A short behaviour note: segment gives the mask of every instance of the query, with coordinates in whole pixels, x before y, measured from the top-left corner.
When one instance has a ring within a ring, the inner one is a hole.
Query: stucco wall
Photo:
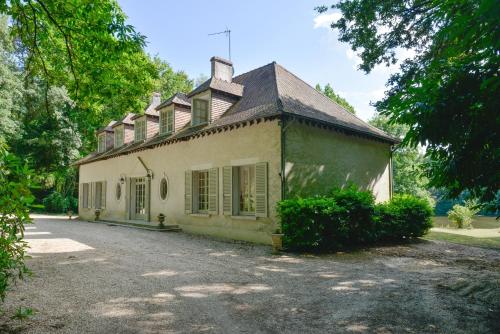
[[[334,131],[310,126],[296,121],[287,124],[285,138],[285,160],[286,188],[287,196],[304,196],[320,194],[324,194],[335,186],[344,186],[350,182],[362,187],[373,191],[377,201],[387,201],[390,197],[390,146],[387,144],[354,136],[347,135]]]
[[[167,223],[179,224],[184,231],[270,244],[271,240],[270,234],[275,230],[277,221],[275,203],[280,200],[281,190],[279,173],[280,169],[280,130],[277,121],[269,121],[232,130],[139,152],[80,166],[80,183],[98,181],[107,181],[106,208],[100,216],[104,219],[127,219],[125,191],[123,187],[121,200],[117,201],[115,195],[115,188],[121,176],[132,177],[145,177],[146,172],[138,159],[139,156],[154,173],[151,185],[151,218],[156,222],[158,213],[164,213],[167,217]],[[230,218],[222,215],[222,166],[252,164],[258,162],[268,162],[268,218],[259,218],[254,220]],[[184,214],[184,176],[185,170],[219,167],[219,214],[208,217],[200,217]],[[165,201],[161,200],[159,194],[159,183],[165,174],[169,183],[169,194]],[[80,209],[80,216],[84,219],[93,219],[93,209]]]

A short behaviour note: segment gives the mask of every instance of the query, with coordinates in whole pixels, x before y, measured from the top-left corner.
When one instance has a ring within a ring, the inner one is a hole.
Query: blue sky
[[[348,46],[337,41],[336,34],[329,26],[330,21],[338,17],[338,13],[329,13],[319,16],[314,10],[314,6],[326,3],[322,1],[226,1],[219,0],[202,1],[119,0],[120,5],[129,18],[129,23],[135,26],[138,31],[147,36],[147,51],[169,62],[175,70],[184,70],[194,79],[201,74],[210,75],[210,57],[216,55],[228,58],[227,38],[223,35],[208,37],[209,33],[223,31],[228,27],[232,32],[232,59],[235,69],[235,74],[243,73],[271,62],[275,61],[294,73],[313,86],[317,83],[324,85],[328,83],[355,107],[359,116],[367,121],[375,111],[369,104],[383,97],[386,81],[392,68],[378,67],[368,75],[356,69],[359,58],[350,51]]]

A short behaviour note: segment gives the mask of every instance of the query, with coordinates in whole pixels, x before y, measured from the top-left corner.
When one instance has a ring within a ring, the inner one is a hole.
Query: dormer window
[[[142,117],[135,120],[135,132],[134,137],[135,135],[135,141],[141,141],[145,139],[146,137],[146,117]]]
[[[98,135],[98,152],[100,153],[105,152],[106,148],[106,133],[102,133]]]
[[[124,127],[122,124],[121,126],[117,126],[114,130],[114,147],[117,148],[123,146],[124,142]]]
[[[209,115],[209,104],[208,100],[200,99],[193,99],[192,108],[193,112],[192,113],[192,125],[197,125],[201,124],[208,123]]]
[[[161,110],[160,115],[160,134],[168,134],[173,132],[174,126],[174,112],[173,108],[168,108],[170,109],[165,109]]]

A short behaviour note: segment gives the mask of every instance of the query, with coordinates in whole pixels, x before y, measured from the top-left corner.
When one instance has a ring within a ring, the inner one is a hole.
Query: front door
[[[146,177],[141,177],[139,178],[131,178],[131,196],[130,200],[131,200],[130,206],[131,210],[131,219],[138,220],[147,220],[147,194]]]

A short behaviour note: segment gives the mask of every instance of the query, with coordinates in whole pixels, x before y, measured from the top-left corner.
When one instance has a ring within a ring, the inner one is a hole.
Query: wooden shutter
[[[90,208],[94,208],[95,207],[94,198],[95,186],[95,182],[91,182],[90,184],[89,191],[89,203],[88,207]]]
[[[101,208],[106,208],[106,192],[107,182],[105,181],[104,180],[101,184]]]
[[[192,212],[192,172],[193,171],[189,170],[185,172],[185,213],[187,214],[191,214]]]
[[[255,215],[258,217],[267,217],[267,191],[268,193],[267,186],[267,163],[263,162],[265,163],[260,163],[256,164],[255,169],[255,183],[256,181],[255,189],[256,195],[255,193],[256,198]]]
[[[232,177],[232,171],[233,167],[229,166],[225,166],[227,167],[223,167],[223,214],[226,215],[232,215],[232,198],[233,200],[232,185],[233,182]]]
[[[209,175],[208,182],[208,212],[211,214],[218,214],[218,168],[213,168],[209,170],[208,177]]]
[[[82,207],[83,209],[83,184],[79,184],[78,199],[78,203],[79,211]]]

